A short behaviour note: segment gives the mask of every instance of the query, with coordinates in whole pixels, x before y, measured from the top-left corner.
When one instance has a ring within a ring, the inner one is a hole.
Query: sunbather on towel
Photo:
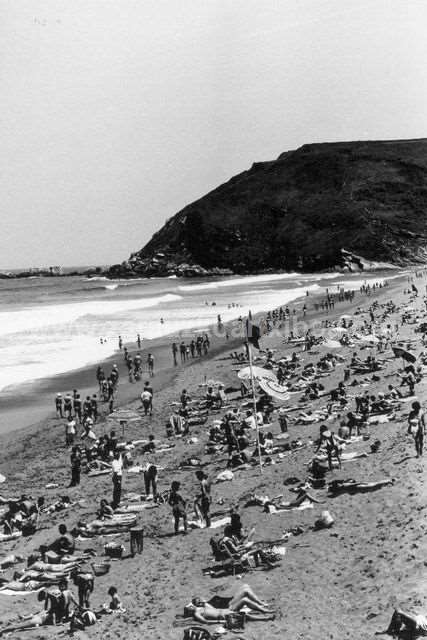
[[[224,534],[219,544],[220,549],[221,549],[232,558],[245,562],[246,561],[251,567],[251,560],[255,567],[260,567],[262,566],[274,569],[276,560],[268,556],[264,549],[258,548],[251,548],[253,544],[251,541],[241,544],[233,537],[231,525],[227,525],[224,529]]]
[[[350,480],[335,480],[330,483],[328,489],[331,494],[336,495],[343,493],[363,493],[373,491],[380,488],[394,484],[394,479],[390,479],[374,482],[358,482],[352,479]]]
[[[194,619],[199,622],[205,624],[216,624],[220,621],[225,620],[226,616],[234,612],[238,612],[244,607],[250,611],[245,613],[248,620],[256,620],[260,621],[273,620],[275,617],[274,611],[264,602],[258,598],[249,585],[243,584],[238,590],[234,596],[228,597],[215,596],[208,601],[198,597],[193,597],[191,605],[185,608],[191,612]]]
[[[309,494],[305,488],[299,488],[296,497],[293,501],[277,503],[278,498],[268,501],[264,503],[264,510],[269,512],[272,506],[276,511],[293,509],[301,506],[304,502],[308,502],[321,503],[320,501]]]
[[[47,610],[43,610],[35,614],[32,614],[21,619],[21,621],[10,625],[0,630],[0,636],[6,633],[9,633],[13,631],[37,628],[40,626],[50,624],[52,623],[52,616],[50,611]],[[44,593],[40,592],[37,597],[40,603],[44,600]]]
[[[38,580],[30,580],[25,582],[18,580],[13,580],[4,584],[0,587],[0,591],[8,591],[8,590],[16,592],[29,592],[38,590],[46,587],[46,584],[41,582]]]

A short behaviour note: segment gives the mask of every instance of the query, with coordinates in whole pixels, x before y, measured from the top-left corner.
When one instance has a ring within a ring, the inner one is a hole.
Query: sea
[[[193,328],[201,331],[217,323],[218,314],[224,323],[237,318],[285,305],[308,293],[332,292],[340,287],[358,289],[364,281],[373,282],[399,276],[389,272],[357,275],[333,273],[319,274],[278,273],[253,276],[189,279],[172,276],[168,278],[145,278],[129,280],[110,280],[102,276],[89,278],[81,276],[46,277],[0,280],[0,400],[19,385],[64,373],[98,362],[113,354],[118,348],[118,335],[123,341],[135,344],[137,333],[141,335],[143,348],[146,340],[168,335],[173,339],[185,339],[186,335],[194,336]]]

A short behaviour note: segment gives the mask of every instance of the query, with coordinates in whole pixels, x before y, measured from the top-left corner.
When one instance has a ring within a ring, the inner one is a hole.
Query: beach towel
[[[0,542],[3,542],[12,540],[18,538],[22,536],[22,532],[20,531],[16,531],[16,532],[9,534],[4,534],[0,533]]]
[[[352,461],[359,458],[364,458],[369,456],[366,452],[346,452],[341,454],[341,461],[345,462],[348,461]]]
[[[112,473],[112,469],[103,469],[99,470],[94,470],[89,472],[88,475],[89,477],[93,477],[97,476],[106,475]]]
[[[42,589],[47,587],[41,587],[39,588],[34,590],[22,591],[17,591],[10,589],[6,589],[0,590],[0,597],[1,595],[10,596],[24,596],[36,593],[40,591]]]
[[[157,508],[157,505],[152,503],[152,501],[143,503],[127,505],[123,505],[115,510],[115,514],[137,513],[143,510],[149,508]]]
[[[233,479],[234,475],[232,471],[228,469],[226,469],[218,474],[215,481],[220,482],[229,481]]]
[[[211,522],[210,528],[216,529],[224,526],[230,524],[230,518],[231,517],[227,516]],[[188,520],[188,527],[195,529],[201,529],[208,528],[203,520],[196,519],[194,520]],[[183,522],[182,524],[181,522],[179,530],[184,530]],[[174,519],[172,518],[170,523],[174,523]]]
[[[371,416],[367,419],[368,424],[382,424],[387,423],[395,418],[397,416],[393,413],[389,414],[380,414],[375,416]]]

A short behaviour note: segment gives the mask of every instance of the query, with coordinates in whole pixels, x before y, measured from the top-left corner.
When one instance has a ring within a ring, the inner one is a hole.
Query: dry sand
[[[256,527],[255,540],[279,538],[286,529],[299,524],[306,529],[303,535],[290,538],[282,565],[271,571],[254,571],[243,577],[263,599],[273,602],[279,613],[274,622],[248,624],[243,635],[248,640],[275,638],[310,640],[371,638],[388,624],[395,602],[404,607],[427,612],[427,599],[422,586],[425,573],[425,471],[423,461],[415,458],[413,439],[406,435],[406,415],[410,405],[404,404],[395,422],[371,427],[372,438],[382,440],[381,452],[344,465],[342,470],[329,473],[326,479],[351,478],[370,481],[393,477],[396,484],[373,493],[328,498],[325,489],[314,493],[326,502],[306,511],[292,511],[269,516],[258,507],[242,508],[250,491],[273,496],[283,493],[286,500],[293,497],[282,481],[293,475],[303,480],[313,449],[311,445],[286,457],[283,463],[265,468],[262,476],[257,468],[236,472],[233,481],[213,485],[213,511],[240,502],[244,528]],[[96,608],[107,599],[108,586],[116,585],[128,613],[106,617],[78,637],[160,640],[181,639],[184,630],[173,626],[174,619],[193,595],[231,594],[242,578],[236,577],[213,579],[202,575],[202,568],[211,564],[208,530],[194,530],[187,536],[173,536],[170,508],[166,505],[146,512],[140,519],[146,530],[144,554],[113,562],[109,575],[96,579],[92,603]],[[40,425],[1,437],[0,470],[8,477],[1,489],[1,495],[45,495],[48,503],[65,494],[75,500],[84,499],[83,504],[42,519],[40,531],[30,538],[2,544],[0,558],[12,552],[26,554],[55,537],[57,524],[64,521],[71,528],[80,520],[92,520],[99,498],[111,496],[111,476],[89,478],[83,474],[80,487],[69,489],[69,452],[64,446],[64,422],[49,418]],[[127,438],[144,438],[151,432],[164,439],[164,424],[170,413],[170,405],[185,387],[194,396],[204,393],[198,386],[204,377],[220,379],[228,386],[238,387],[238,380],[230,362],[221,353],[232,345],[217,344],[210,357],[173,370],[161,380],[155,377],[154,416],[127,425]],[[177,464],[191,454],[202,457],[212,475],[225,467],[226,453],[208,458],[203,453],[207,425],[192,430],[201,440],[191,446],[178,439],[172,452],[151,457],[164,467],[159,478],[160,489],[167,488],[173,478],[181,481],[183,494],[192,500],[199,486],[193,471],[177,471]],[[353,305],[337,305],[331,318],[361,305],[365,308],[376,298],[380,302],[392,299],[401,306],[407,302],[406,281],[396,282],[369,299],[357,293]],[[5,622],[16,618],[18,614],[37,611],[35,595],[7,597],[0,594],[0,619]],[[398,379],[390,375],[402,365],[400,361],[390,360],[378,383],[372,382],[366,388],[375,393]],[[320,424],[305,426],[290,424],[291,438],[299,438],[305,443],[317,436]],[[64,629],[60,627],[46,627],[38,630],[12,634],[14,638],[54,638]],[[325,508],[336,518],[332,529],[315,532],[308,529]],[[143,491],[142,475],[128,475],[124,479],[124,495],[129,491]],[[325,382],[327,392],[343,377],[342,365]],[[103,538],[92,539],[79,547],[94,547],[101,554]],[[414,325],[403,325],[401,336],[412,336]],[[319,354],[301,354],[305,362],[318,359]],[[424,400],[425,388],[423,381],[417,388],[419,399]],[[358,444],[356,449],[369,451],[369,441]],[[45,490],[48,481],[60,485],[55,489]],[[289,353],[291,349],[278,344],[279,352]],[[342,348],[339,352],[347,356],[354,350]],[[272,432],[279,433],[278,423],[273,422]],[[334,431],[338,429],[338,420],[329,424]],[[312,403],[313,409],[325,403],[321,400]],[[96,431],[101,434],[106,427],[100,423]],[[121,539],[129,549],[128,535]],[[13,568],[3,575],[12,577]]]

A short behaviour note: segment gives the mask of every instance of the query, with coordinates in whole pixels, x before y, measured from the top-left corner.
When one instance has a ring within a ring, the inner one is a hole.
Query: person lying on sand
[[[374,491],[385,486],[389,486],[394,484],[394,479],[390,479],[374,482],[360,482],[352,479],[350,480],[335,480],[329,483],[328,489],[331,494],[336,495],[343,493],[364,493]]]
[[[43,610],[35,614],[32,614],[23,618],[22,618],[21,622],[17,622],[1,629],[0,630],[0,637],[4,634],[13,632],[13,631],[33,629],[45,625],[50,624],[51,619],[50,615],[48,611]]]
[[[273,510],[277,511],[298,508],[305,502],[322,503],[317,499],[309,494],[305,488],[301,487],[297,489],[297,495],[294,500],[286,502],[278,502],[284,496],[278,496],[270,500],[268,496],[262,497],[254,495],[253,498],[257,503],[264,507],[264,511],[269,512]]]
[[[191,604],[186,607],[186,611],[188,611],[196,621],[205,624],[215,624],[226,619],[226,616],[239,611],[244,607],[250,611],[245,611],[246,618],[249,620],[260,621],[275,620],[275,615],[274,610],[258,598],[249,585],[245,584],[240,586],[235,595],[230,597],[220,596],[215,596],[208,601],[198,597],[192,598]]]

